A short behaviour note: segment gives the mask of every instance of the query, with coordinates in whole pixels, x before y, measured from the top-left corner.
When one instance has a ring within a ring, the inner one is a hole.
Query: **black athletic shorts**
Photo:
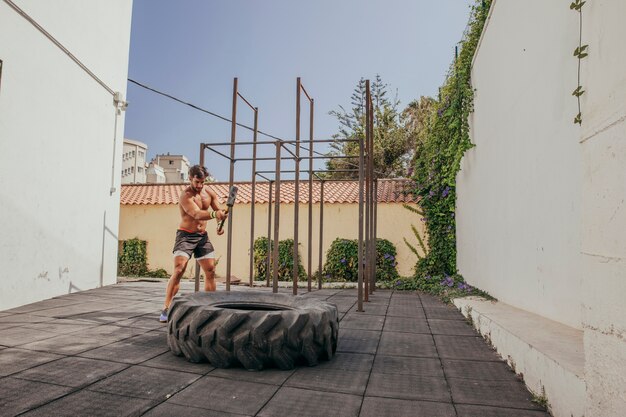
[[[202,233],[193,233],[179,229],[176,233],[176,238],[173,253],[174,256],[184,256],[190,259],[192,254],[195,256],[196,260],[203,259],[209,259],[214,258],[214,248],[209,240],[206,232]]]

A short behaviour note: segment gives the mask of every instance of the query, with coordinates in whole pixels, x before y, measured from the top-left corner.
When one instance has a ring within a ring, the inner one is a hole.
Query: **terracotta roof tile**
[[[121,186],[121,205],[178,204],[180,195],[189,184],[134,184]],[[383,179],[378,181],[378,203],[417,202],[417,198],[411,194],[413,181],[404,179]],[[359,197],[358,181],[324,181],[324,197],[325,203],[358,203]],[[252,199],[252,182],[236,182],[235,184],[238,188],[237,203],[250,203]],[[281,203],[294,203],[295,181],[286,181],[281,183]],[[255,201],[260,204],[268,202],[269,182],[257,182],[255,189]],[[227,201],[229,183],[211,183],[207,186],[214,191],[223,205]],[[300,181],[299,203],[308,203],[308,181]],[[320,181],[313,181],[312,203],[320,203]]]

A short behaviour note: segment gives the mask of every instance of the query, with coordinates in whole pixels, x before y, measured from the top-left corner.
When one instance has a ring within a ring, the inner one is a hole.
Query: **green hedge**
[[[122,276],[141,276],[163,278],[169,277],[169,274],[163,269],[149,270],[147,260],[147,242],[136,238],[123,241],[122,240],[118,258],[118,274]]]
[[[286,239],[279,242],[278,251],[279,249],[279,258],[278,279],[282,281],[292,281],[293,277],[293,247],[294,243],[293,239]],[[253,248],[254,252],[254,270],[255,280],[266,280],[268,240],[266,237],[260,237],[255,240]],[[298,273],[299,279],[306,279],[306,273],[301,261],[301,257],[298,253]],[[273,249],[273,240],[272,243],[271,249]]]
[[[332,243],[326,255],[326,262],[323,269],[325,280],[330,281],[343,281],[354,282],[358,281],[358,241],[349,239],[337,238]],[[398,277],[396,256],[397,252],[395,246],[389,241],[385,239],[377,239],[376,244],[376,281],[385,281],[392,280]]]

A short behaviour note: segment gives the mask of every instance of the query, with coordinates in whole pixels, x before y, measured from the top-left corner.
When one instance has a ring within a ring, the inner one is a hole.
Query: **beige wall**
[[[589,55],[581,63],[581,84],[586,93],[581,97],[582,126],[573,125],[573,118],[579,110],[571,93],[576,87],[577,60],[571,55],[579,40],[579,15],[568,8],[568,2],[533,0],[524,2],[497,0],[475,61],[472,76],[476,91],[475,112],[471,117],[472,137],[477,146],[467,153],[458,177],[458,240],[459,268],[468,280],[505,302],[583,330],[584,342],[585,417],[623,416],[626,409],[626,276],[626,106],[626,59],[622,44],[626,36],[626,3],[622,0],[599,0],[585,3],[582,42],[589,45]]]
[[[173,264],[171,253],[179,220],[179,209],[177,205],[121,205],[119,239],[124,240],[136,237],[147,241],[148,262],[151,269],[162,268],[171,273]],[[409,225],[414,224],[423,233],[423,224],[418,216],[403,208],[401,204],[378,204],[378,237],[390,240],[397,247],[398,271],[402,276],[412,275],[416,258],[403,241],[403,236],[416,247],[418,245]],[[324,207],[324,233],[323,252],[325,253],[334,239],[338,237],[358,239],[358,204],[329,204]],[[235,207],[233,218],[233,236],[232,275],[244,280],[248,280],[249,272],[250,213],[250,204],[240,204]],[[300,252],[306,270],[308,262],[308,205],[302,203],[299,210],[299,232]],[[215,226],[208,229],[210,238],[216,249],[216,255],[221,258],[216,271],[219,276],[224,276],[226,269],[226,234],[216,237]],[[287,205],[281,205],[280,239],[293,238],[293,204]],[[255,205],[255,237],[267,236],[267,204]],[[313,206],[313,234],[312,271],[318,271],[319,206]],[[193,276],[193,269],[190,264],[185,276]]]
[[[494,5],[472,68],[472,84],[476,88],[474,110],[470,118],[472,141],[477,145],[466,153],[457,180],[457,234],[458,268],[468,282],[506,303],[579,329],[581,320],[580,201],[581,166],[580,162],[579,127],[572,122],[578,111],[571,93],[576,87],[576,61],[571,54],[578,41],[576,14],[559,1],[529,0],[525,2],[498,0]]]
[[[582,198],[582,245],[581,249],[583,284],[582,295],[585,362],[585,378],[587,382],[587,417],[624,416],[626,411],[626,264],[626,56],[623,52],[623,41],[626,37],[626,28],[622,22],[626,12],[626,3],[622,0],[598,0],[586,3],[583,9],[584,18],[582,39],[584,44],[589,44],[590,54],[583,62],[581,83],[586,91],[582,98],[583,125],[578,146],[582,154],[583,177],[580,194]]]

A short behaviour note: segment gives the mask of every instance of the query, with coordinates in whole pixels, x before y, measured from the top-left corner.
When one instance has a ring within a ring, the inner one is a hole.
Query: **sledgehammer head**
[[[229,192],[229,196],[226,204],[227,204],[228,207],[232,207],[234,205],[236,198],[238,189],[235,185],[231,186]]]
[[[231,207],[233,207],[233,206],[235,202],[238,189],[235,185],[231,186],[229,192],[229,196],[227,200],[227,208],[226,212],[228,212]],[[225,220],[224,218],[219,224],[218,227],[218,233],[221,233]]]

